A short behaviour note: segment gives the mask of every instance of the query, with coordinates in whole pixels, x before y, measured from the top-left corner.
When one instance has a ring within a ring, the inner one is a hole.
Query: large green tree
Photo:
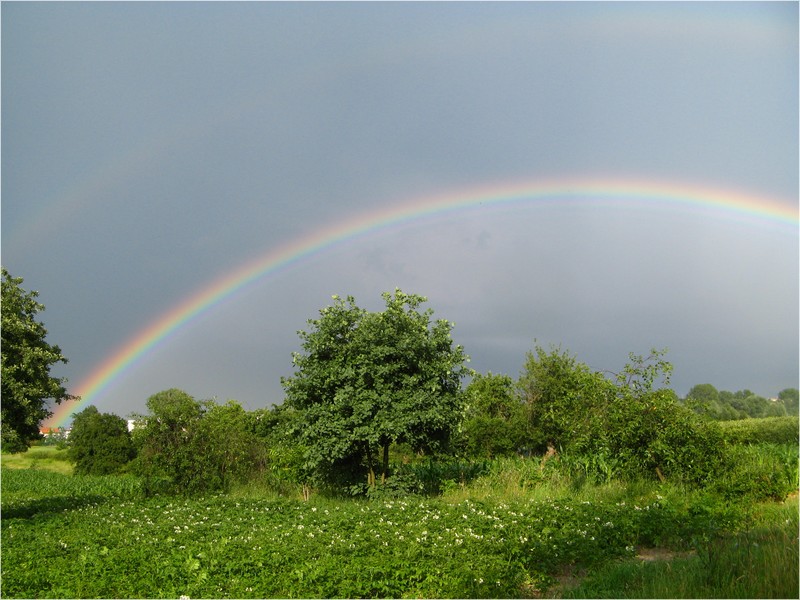
[[[46,342],[47,329],[37,318],[37,314],[45,309],[44,305],[37,301],[38,292],[24,290],[21,286],[23,279],[13,277],[2,267],[2,296],[0,305],[2,314],[2,370],[0,374],[2,389],[1,420],[3,451],[17,452],[25,450],[32,440],[40,438],[39,430],[40,422],[53,414],[48,408],[48,399],[58,403],[76,398],[65,390],[66,379],[50,376],[50,370],[53,365],[67,362],[59,347]]]
[[[104,475],[118,472],[134,458],[135,452],[126,421],[119,416],[109,413],[100,413],[95,406],[90,406],[74,416],[72,427],[68,440],[70,457],[75,461],[75,474]]]
[[[445,449],[462,416],[463,406],[461,380],[470,370],[464,365],[468,359],[461,346],[454,345],[450,334],[453,324],[443,318],[432,322],[432,309],[420,311],[420,306],[428,299],[398,290],[393,294],[384,293],[385,311],[370,312],[357,306],[353,297],[333,297],[334,304],[321,310],[319,319],[309,320],[310,330],[298,332],[302,340],[303,353],[294,353],[293,360],[296,371],[293,377],[283,379],[287,405],[302,414],[297,432],[306,450],[306,465],[320,483],[350,486],[353,491],[363,489],[363,482],[375,486],[378,472],[383,483],[389,474],[389,448],[392,443],[406,443],[417,452],[433,452]]]

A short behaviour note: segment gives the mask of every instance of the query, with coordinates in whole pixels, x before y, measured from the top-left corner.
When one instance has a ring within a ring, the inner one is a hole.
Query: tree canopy
[[[64,385],[67,379],[50,376],[50,370],[53,365],[67,362],[59,347],[46,342],[47,330],[35,317],[46,308],[36,300],[38,292],[24,290],[21,286],[23,279],[13,277],[2,267],[2,296],[0,304],[2,315],[2,370],[0,374],[2,389],[2,438],[3,450],[14,452],[25,450],[32,440],[38,439],[40,422],[52,415],[46,403],[51,399],[58,403],[76,398],[66,392]]]
[[[490,458],[498,456],[510,456],[522,451],[529,451],[534,434],[530,426],[530,415],[517,393],[515,383],[510,376],[490,373],[486,374],[475,374],[466,389],[466,411],[461,433],[461,446],[466,454],[473,457]]]
[[[100,413],[96,407],[89,406],[74,416],[71,432],[68,440],[70,456],[75,462],[75,474],[84,475],[104,475],[118,472],[134,458],[135,452],[125,419],[110,413]]]
[[[700,481],[714,473],[721,458],[721,432],[715,423],[709,423],[679,403],[676,394],[667,386],[672,367],[664,358],[665,351],[653,350],[647,357],[631,354],[627,365],[613,380],[581,363],[567,353],[553,348],[549,353],[538,346],[534,353],[529,353],[519,383],[520,391],[529,408],[533,430],[539,433],[540,451],[544,449],[544,441],[580,457],[586,462],[587,471],[601,469],[609,476],[619,473],[664,478],[670,476],[686,481]],[[657,386],[660,378],[665,387]]]
[[[734,392],[723,390],[719,391],[712,384],[706,383],[692,386],[683,402],[695,412],[716,420],[734,420],[748,418],[756,418],[777,417],[798,414],[798,389],[790,388],[782,390],[778,395],[777,399],[771,400],[758,395],[747,389]]]
[[[156,393],[147,400],[150,415],[137,416],[132,438],[139,451],[134,470],[143,475],[146,493],[173,492],[184,494],[227,489],[234,483],[242,480],[258,468],[262,452],[255,434],[252,417],[233,399],[221,405],[211,400],[198,401],[184,391],[174,388]]]
[[[443,318],[432,322],[432,310],[419,311],[426,298],[396,289],[394,295],[384,292],[385,311],[370,312],[357,306],[352,295],[345,300],[335,295],[333,305],[320,310],[320,318],[309,320],[310,331],[300,331],[303,352],[293,354],[294,376],[282,380],[286,393],[286,404],[303,415],[297,433],[306,450],[306,464],[319,482],[351,485],[354,491],[375,485],[378,471],[383,482],[389,474],[389,446],[394,443],[406,443],[416,452],[435,452],[445,449],[462,415],[463,401],[460,380],[470,372],[465,365],[468,359],[461,346],[454,345],[450,334],[453,324]]]

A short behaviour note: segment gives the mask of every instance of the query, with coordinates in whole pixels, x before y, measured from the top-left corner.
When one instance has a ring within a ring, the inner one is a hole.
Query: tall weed
[[[798,489],[798,446],[794,444],[777,444],[764,443],[755,445],[732,445],[727,448],[727,466],[710,485],[711,489],[729,499],[737,499],[757,501],[770,500],[782,501],[792,492]]]

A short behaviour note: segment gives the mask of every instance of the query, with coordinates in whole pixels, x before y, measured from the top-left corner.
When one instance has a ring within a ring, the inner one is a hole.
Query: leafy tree
[[[489,373],[486,375],[476,374],[465,390],[466,408],[461,437],[464,449],[469,456],[491,458],[495,456],[511,455],[526,447],[531,436],[528,415],[516,392],[514,380],[508,376]]]
[[[719,392],[711,383],[705,383],[703,384],[698,384],[692,387],[687,394],[687,398],[692,398],[698,401],[701,401],[709,403],[715,403],[719,401]]]
[[[765,398],[756,394],[750,394],[744,401],[745,411],[750,417],[759,418],[766,416],[769,408],[769,401]]]
[[[116,415],[108,413],[100,413],[96,407],[90,406],[74,416],[72,427],[68,442],[70,456],[75,462],[75,474],[101,475],[119,472],[135,457],[135,451],[125,420]]]
[[[138,450],[136,469],[143,476],[145,489],[148,493],[165,491],[191,493],[201,483],[196,480],[193,451],[191,447],[191,437],[205,409],[203,405],[184,391],[174,388],[154,394],[146,401],[150,414],[146,416],[136,416],[137,425],[133,431],[133,438]]]
[[[659,379],[664,386],[668,385],[671,366],[663,358],[665,352],[654,350],[646,357],[631,354],[629,364],[611,380],[557,349],[547,353],[538,346],[535,353],[529,353],[519,384],[520,390],[529,405],[533,428],[541,432],[544,440],[570,454],[591,458],[592,465],[615,465],[619,474],[656,476],[662,479],[672,477],[691,482],[700,482],[713,475],[721,461],[721,433],[715,423],[708,423],[679,403],[673,391],[666,387],[658,387]]]
[[[247,413],[239,403],[229,399],[225,404],[207,403],[205,412],[192,433],[191,444],[195,470],[202,479],[206,488],[227,490],[236,483],[242,482],[255,471],[264,468],[265,454],[263,445],[259,444],[252,425],[253,415]]]
[[[136,467],[145,480],[145,488],[148,493],[161,492],[188,494],[214,490],[227,490],[235,483],[243,480],[262,465],[262,448],[253,432],[252,416],[233,400],[221,406],[212,401],[198,401],[182,390],[170,389],[155,394],[148,399],[147,404],[150,414],[136,419],[141,425],[134,429],[134,440],[140,449]]]
[[[800,396],[797,388],[788,388],[779,392],[778,399],[784,404],[787,415],[793,416],[797,416],[800,408]]]
[[[730,420],[745,417],[744,413],[737,410],[730,404],[723,399],[724,392],[719,392],[712,384],[706,383],[704,384],[697,384],[690,389],[685,400],[685,405],[697,413],[712,419],[721,420]]]
[[[48,344],[45,340],[47,331],[42,323],[36,320],[37,314],[46,308],[36,300],[38,292],[24,290],[21,286],[23,279],[13,277],[2,267],[2,296],[0,305],[2,314],[2,364],[0,378],[2,388],[1,425],[3,450],[13,452],[25,451],[32,440],[39,439],[39,423],[53,414],[47,407],[47,400],[52,399],[58,403],[77,398],[67,393],[64,385],[67,379],[50,376],[50,370],[53,365],[68,362],[58,346]]]
[[[321,310],[319,319],[309,321],[310,331],[299,331],[304,353],[294,353],[295,376],[281,380],[286,392],[286,405],[302,414],[302,426],[296,431],[304,447],[307,466],[321,484],[350,485],[352,491],[364,490],[357,482],[366,480],[367,486],[375,486],[378,472],[383,483],[389,475],[389,446],[395,443],[406,443],[416,452],[435,452],[445,449],[462,416],[463,402],[460,379],[469,372],[464,364],[468,359],[460,346],[453,346],[450,334],[453,324],[441,319],[431,323],[432,310],[418,311],[425,298],[398,290],[394,294],[384,293],[385,311],[372,313],[358,307],[351,296],[346,301],[334,295],[334,304]]]
[[[548,446],[567,448],[579,453],[597,445],[607,407],[616,392],[613,384],[600,373],[593,372],[584,364],[577,361],[575,357],[559,348],[551,348],[550,353],[537,345],[534,352],[528,352],[524,366],[517,384],[519,393],[525,403],[534,435],[530,441],[535,451],[544,452]]]

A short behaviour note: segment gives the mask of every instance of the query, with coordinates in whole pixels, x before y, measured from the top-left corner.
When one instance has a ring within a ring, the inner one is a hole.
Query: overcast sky
[[[221,277],[271,250],[360,215],[441,195],[521,181],[610,179],[706,188],[798,205],[798,3],[777,3],[7,3],[2,3],[2,264],[40,294],[50,342],[60,345],[70,363],[55,370],[76,390],[105,359],[155,320]],[[456,322],[452,335],[472,358],[472,368],[517,376],[534,343],[560,345],[597,370],[620,370],[630,353],[668,347],[675,390],[682,395],[697,382],[770,396],[798,384],[798,232],[795,226],[684,205],[585,203],[521,203],[423,218],[346,241],[251,286],[187,324],[92,399],[101,412],[143,412],[149,395],[176,386],[199,398],[237,399],[249,410],[282,402],[281,376],[291,375],[291,352],[301,349],[297,331],[336,295],[354,295],[359,306],[379,310],[382,292],[399,288],[427,296],[436,316]]]

